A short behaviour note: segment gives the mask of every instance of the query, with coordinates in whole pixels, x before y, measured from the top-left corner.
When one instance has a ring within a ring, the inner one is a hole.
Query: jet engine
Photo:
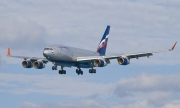
[[[22,62],[22,66],[25,68],[32,68],[33,66],[31,61],[27,60],[26,60]]]
[[[45,64],[43,62],[39,61],[35,61],[34,63],[33,61],[33,67],[37,69],[41,69],[45,68]]]
[[[120,57],[117,59],[118,63],[118,64],[123,65],[127,65],[131,62],[130,61],[127,57]]]
[[[107,65],[106,61],[102,60],[98,59],[100,60],[95,60],[94,62],[94,66],[99,67],[103,67]]]

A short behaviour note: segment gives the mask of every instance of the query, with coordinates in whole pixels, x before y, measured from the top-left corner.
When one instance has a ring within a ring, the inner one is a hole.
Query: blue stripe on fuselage
[[[89,62],[85,62],[83,63],[75,61],[51,61],[54,62],[56,65],[61,66],[68,66],[66,67],[71,66],[83,68],[92,68],[92,66],[90,66]]]

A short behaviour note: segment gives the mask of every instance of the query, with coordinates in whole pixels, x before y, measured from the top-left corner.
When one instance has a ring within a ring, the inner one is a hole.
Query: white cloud
[[[127,79],[124,79],[120,80],[115,90],[115,94],[126,92],[130,93],[137,92],[141,92],[158,91],[163,91],[161,90],[165,91],[178,92],[180,89],[180,84],[178,83],[180,80],[178,77],[180,76],[180,75],[155,75],[157,74],[153,75],[141,74],[142,75],[138,75],[138,76]]]
[[[134,106],[138,105],[137,108],[140,107],[142,102],[144,107],[147,106],[151,108],[157,107],[161,108],[162,107],[168,103],[174,100],[176,100],[177,99],[173,97],[175,96],[180,97],[180,92],[179,94],[180,86],[178,82],[180,81],[179,78],[180,75],[179,74],[171,75],[167,75],[149,74],[142,74],[137,76],[128,78],[129,79],[123,79],[119,81],[114,91],[114,95],[120,98],[123,98],[128,100],[135,101],[135,102],[122,105],[120,102],[120,106],[127,106],[127,108],[129,108],[132,106]],[[139,102],[141,103],[138,103]],[[137,104],[135,105],[134,104]]]
[[[68,77],[63,77],[55,75],[36,75],[10,74],[0,73],[0,80],[2,81],[3,85],[0,84],[0,86],[4,86],[5,85],[4,83],[12,86],[8,86],[12,89],[4,90],[5,91],[15,94],[19,94],[38,93],[55,95],[76,96],[79,97],[86,97],[91,96],[96,94],[97,95],[103,98],[107,96],[111,93],[110,87],[111,89],[113,85],[111,84],[98,83],[94,82],[89,82],[83,79],[79,79]],[[102,89],[104,90],[102,93]]]
[[[0,58],[0,67],[2,63],[1,55]]]
[[[175,41],[179,42],[180,26],[179,22],[180,16],[180,0],[153,0],[149,1],[145,0],[100,0],[96,1],[88,0],[84,1],[84,0],[37,0],[21,0],[15,1],[1,0],[0,5],[0,33],[0,46],[1,54],[5,55],[7,47],[11,47],[13,54],[31,56],[31,55],[36,56],[38,51],[39,51],[42,57],[42,48],[46,46],[46,44],[65,44],[95,51],[98,43],[104,31],[106,25],[111,25],[111,30],[107,52],[108,54],[115,53],[115,54],[148,51],[170,48]],[[143,107],[150,108],[164,108],[179,107],[179,99],[180,95],[179,74],[170,75],[148,74],[144,74],[127,78],[121,79],[113,84],[110,83],[94,82],[84,79],[80,79],[50,75],[29,75],[0,73],[0,92],[6,92],[16,94],[25,94],[34,93],[69,96],[89,98],[101,98],[110,100],[115,98],[116,102],[112,103],[107,102],[103,103],[86,99],[78,102],[62,102],[54,104],[36,104],[29,102],[25,102],[22,104],[22,108],[32,107],[30,108],[59,107],[72,108],[87,107],[95,107],[130,108],[139,108]],[[156,54],[149,59],[131,60],[132,63],[146,65],[144,64],[169,65],[175,65],[180,63],[179,44],[177,44],[175,51],[166,53]],[[4,63],[5,57],[1,55],[0,64]]]
[[[0,55],[0,66],[1,66],[6,63],[2,57]]]
[[[83,107],[90,108],[94,107],[92,108],[133,108],[131,107],[136,108],[179,108],[180,106],[179,102],[180,102],[180,101],[173,101],[168,103],[165,103],[164,106],[154,106],[146,101],[141,101],[133,103],[130,102],[130,103],[113,104],[105,103],[92,100],[85,100],[81,101],[69,101],[57,103],[51,103],[39,104],[35,104],[30,102],[26,102],[22,103],[21,108],[53,108],[51,107],[56,108],[81,108]],[[155,100],[158,101],[160,100]]]
[[[180,90],[179,80],[180,74],[167,75],[153,74],[142,74],[130,77],[125,79],[125,78],[120,79],[118,82],[110,83],[97,82],[93,82],[89,79],[80,78],[64,77],[52,75],[32,75],[14,74],[0,73],[0,82],[1,80],[0,88],[0,92],[6,92],[14,94],[19,94],[24,95],[22,94],[36,93],[54,95],[66,96],[80,98],[84,99],[76,102],[72,101],[66,101],[62,103],[53,103],[35,104],[23,103],[23,108],[26,106],[32,106],[39,108],[49,105],[48,106],[60,107],[61,106],[67,108],[74,106],[74,107],[79,108],[80,104],[85,107],[88,106],[101,107],[108,106],[112,106],[112,108],[123,107],[131,108],[133,106],[136,108],[140,107],[155,108],[153,107],[163,108],[167,108],[170,106],[179,106],[177,102],[180,96],[179,90]],[[97,99],[103,99],[102,103],[98,101],[96,102],[91,100],[99,98]],[[107,101],[112,99],[117,101]],[[103,104],[106,103],[106,105]]]
[[[22,106],[20,107],[23,108],[41,108],[41,106],[39,105],[33,104],[35,103],[27,102],[23,102]]]
[[[28,52],[29,50],[29,55],[34,54],[29,49],[32,50],[35,48],[45,47],[45,43],[52,44],[64,44],[74,46],[91,50],[95,51],[101,37],[104,31],[106,25],[112,25],[110,36],[108,48],[106,53],[128,53],[146,51],[157,50],[162,49],[166,49],[170,48],[175,41],[179,41],[178,35],[180,34],[179,29],[180,25],[178,24],[180,17],[179,8],[170,4],[180,5],[178,0],[161,0],[157,1],[153,0],[152,1],[138,0],[134,1],[130,0],[115,0],[111,1],[105,0],[94,1],[90,0],[82,1],[84,0],[79,0],[75,1],[71,0],[68,1],[64,0],[53,0],[35,1],[21,0],[19,1],[1,1],[2,8],[1,13],[2,18],[0,19],[1,25],[1,31],[6,37],[0,37],[1,41],[3,39],[5,40],[1,42],[3,49],[11,46],[17,49],[18,45],[24,52],[24,47],[28,47]],[[144,64],[144,62],[147,64],[179,64],[179,61],[173,59],[180,59],[180,57],[176,54],[180,51],[176,50],[176,53],[165,54],[157,55],[149,60],[144,59],[137,63],[140,64]],[[15,18],[7,18],[7,16],[15,16]],[[6,25],[4,28],[2,24]]]
[[[109,106],[108,105],[104,103],[98,102],[91,100],[84,100],[82,101],[73,102],[71,101],[66,102],[53,104],[47,103],[48,104],[39,105],[32,103],[28,102],[24,102],[21,107],[22,108],[53,108],[51,107],[56,108],[107,108],[111,107]]]
[[[1,47],[5,48],[9,47],[17,49],[26,49],[30,50],[35,51],[34,49],[38,49],[45,45],[44,37],[45,39],[47,36],[46,30],[41,26],[39,25],[35,22],[25,18],[17,16],[5,16],[0,18],[0,33],[1,31],[0,42]]]
[[[180,103],[179,99],[178,101],[176,100],[174,101],[169,101],[165,103],[163,104],[165,105],[159,106],[155,106],[151,103],[149,103],[146,101],[141,101],[133,103],[118,104],[115,105],[111,108],[133,108],[131,107],[136,108],[179,108],[180,106],[179,101]],[[162,101],[157,99],[156,99],[156,101]]]
[[[151,105],[146,101],[138,101],[140,102],[131,103],[117,104],[112,107],[113,108],[133,108],[131,107],[136,108],[155,108],[151,106],[153,105]]]
[[[39,25],[37,22],[33,21],[28,18],[23,17],[16,15],[3,15],[5,16],[0,16],[0,30],[1,34],[0,39],[0,48],[2,56],[1,56],[3,60],[7,60],[6,63],[17,63],[17,60],[19,64],[19,61],[16,59],[8,59],[5,57],[7,53],[7,48],[11,48],[11,54],[13,55],[28,56],[33,57],[31,56],[39,57],[43,57],[42,52],[44,47],[46,47],[45,37],[46,39],[48,36],[48,34],[43,26]]]
[[[174,101],[166,104],[163,108],[179,108],[180,106],[180,100],[176,101]]]

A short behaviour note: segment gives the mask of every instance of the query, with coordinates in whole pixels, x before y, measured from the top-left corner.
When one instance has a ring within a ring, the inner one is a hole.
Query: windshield
[[[44,50],[53,50],[53,48],[44,48]]]

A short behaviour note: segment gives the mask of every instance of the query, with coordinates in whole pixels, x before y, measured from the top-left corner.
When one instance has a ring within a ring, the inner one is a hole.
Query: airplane
[[[148,57],[153,55],[153,53],[156,53],[170,51],[174,50],[175,47],[177,42],[173,45],[171,49],[165,50],[153,51],[140,53],[122,54],[118,55],[106,56],[106,51],[108,40],[108,38],[110,30],[110,26],[108,25],[101,40],[99,44],[96,52],[78,48],[61,45],[52,45],[44,48],[43,53],[44,57],[40,58],[39,57],[35,57],[17,56],[11,55],[10,50],[10,48],[8,48],[7,56],[10,57],[21,58],[25,60],[23,61],[22,62],[22,66],[25,68],[30,68],[34,67],[36,69],[41,69],[45,68],[45,67],[48,62],[52,62],[53,63],[52,70],[57,70],[57,66],[61,66],[61,70],[59,70],[59,74],[66,74],[66,70],[63,69],[66,67],[77,67],[76,72],[79,75],[83,75],[83,70],[82,72],[81,68],[89,68],[89,73],[96,73],[96,69],[93,68],[98,67],[104,67],[110,64],[110,60],[115,59],[117,59],[118,64],[121,65],[126,65],[130,64],[130,59],[136,58],[137,59],[141,57]]]

